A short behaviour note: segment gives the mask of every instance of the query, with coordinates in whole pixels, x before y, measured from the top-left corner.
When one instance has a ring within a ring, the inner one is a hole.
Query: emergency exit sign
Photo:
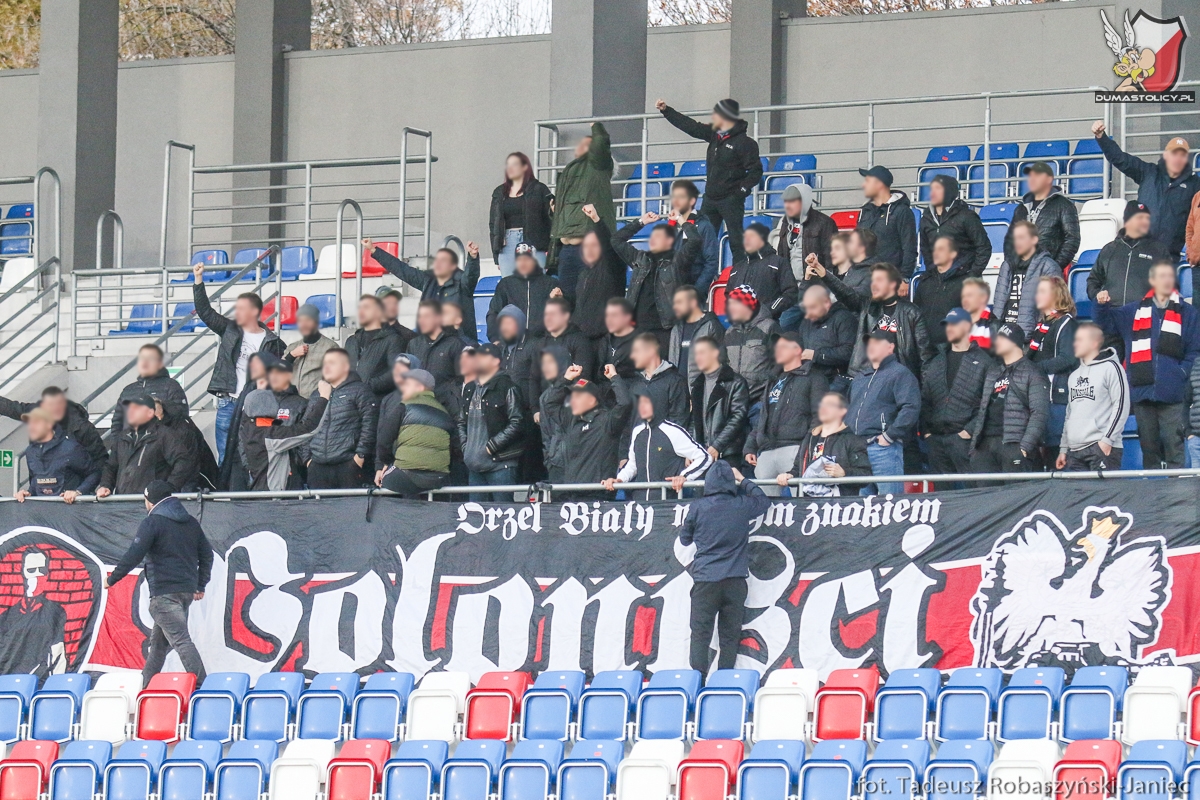
[[[10,450],[0,450],[0,468],[11,468],[15,465],[14,451]]]

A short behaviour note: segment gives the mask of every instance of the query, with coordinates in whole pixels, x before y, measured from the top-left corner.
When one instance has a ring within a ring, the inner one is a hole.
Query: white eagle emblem
[[[1032,656],[1058,645],[1095,646],[1105,658],[1129,663],[1140,658],[1139,647],[1154,641],[1161,624],[1161,612],[1167,601],[1172,578],[1164,538],[1155,535],[1124,540],[1132,524],[1132,516],[1113,507],[1084,509],[1082,525],[1071,533],[1053,514],[1039,510],[1024,518],[996,542],[984,564],[981,584],[970,605],[975,619],[971,631],[978,666],[1010,670],[1026,666]]]

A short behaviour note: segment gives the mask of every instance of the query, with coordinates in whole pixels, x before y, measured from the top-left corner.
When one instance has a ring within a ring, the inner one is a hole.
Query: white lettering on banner
[[[627,623],[631,605],[644,597],[644,592],[633,585],[624,575],[620,575],[593,595],[588,603],[599,602],[592,645],[592,661],[591,668],[593,673],[610,670],[630,670],[636,666],[626,662]]]
[[[444,533],[432,537],[420,543],[407,559],[398,544],[396,549],[403,571],[399,596],[393,613],[392,634],[393,659],[387,663],[393,670],[413,673],[418,679],[441,662],[427,660],[424,655],[424,632],[433,594],[436,561],[438,552],[443,543],[455,537],[455,533]]]
[[[473,535],[481,532],[485,529],[492,531],[501,530],[503,539],[512,540],[521,531],[541,532],[541,503],[522,506],[519,510],[511,507],[505,508],[485,508],[479,503],[469,502],[459,506],[457,511],[459,523],[456,529]],[[471,515],[479,515],[480,519],[478,524],[470,524]]]
[[[867,648],[860,656],[852,657],[844,655],[832,639],[832,630],[839,601],[843,601],[847,615],[852,616],[877,604],[879,600],[872,571],[866,570],[838,579],[833,579],[810,588],[803,606],[799,626],[799,640],[802,644],[799,655],[802,666],[817,669],[823,682],[833,669],[858,668],[873,655],[874,648]]]
[[[361,574],[355,581],[345,586],[322,587],[314,591],[309,624],[310,631],[330,631],[329,635],[310,636],[305,668],[318,672],[352,672],[376,662],[382,654],[384,613],[387,599],[384,583],[377,573],[369,571]],[[353,614],[352,638],[349,642],[343,641],[339,621],[347,609]]]
[[[510,671],[518,669],[525,664],[529,654],[530,623],[534,606],[534,597],[528,583],[518,575],[501,585],[481,592],[460,593],[454,612],[454,623],[452,627],[452,654],[446,670],[469,672],[474,684],[487,671]],[[495,663],[484,655],[483,650],[489,603],[494,599],[500,604],[498,639],[498,659]]]
[[[813,502],[806,506],[806,514],[801,527],[801,533],[809,537],[823,527],[860,526],[867,528],[876,528],[898,522],[905,522],[933,524],[939,522],[941,500],[936,498],[922,499],[901,499],[893,501],[893,495],[887,494],[883,503],[879,503],[877,498],[868,496],[859,501],[848,503],[827,502],[820,504]],[[776,523],[776,527],[792,527],[791,511],[795,507],[788,503],[786,525]],[[767,526],[773,523],[764,521]]]
[[[794,523],[794,513],[795,505],[791,503],[772,503],[766,512],[752,520],[750,524],[750,533],[753,534],[764,525],[770,527],[791,527]]]
[[[784,559],[784,568],[772,578],[758,578],[752,570],[748,578],[746,606],[748,619],[743,625],[743,630],[756,634],[766,647],[765,659],[756,659],[740,654],[736,666],[762,670],[765,666],[773,666],[791,641],[792,625],[788,612],[777,605],[792,586],[795,573],[795,559],[790,550],[774,537],[758,535],[749,537],[751,543],[762,543],[777,548]],[[754,615],[753,611],[761,609],[761,613]]]
[[[558,527],[569,535],[576,536],[586,532],[623,532],[627,535],[637,530],[642,532],[639,541],[651,533],[653,522],[653,507],[640,505],[632,502],[627,503],[623,514],[615,508],[602,513],[600,503],[573,502],[561,504],[560,517],[564,522]],[[463,513],[460,506],[460,519],[464,519]],[[540,521],[540,504],[535,504],[534,508],[539,508]]]
[[[690,505],[676,504],[674,508],[674,518],[673,527],[682,527],[686,520],[690,509]]]
[[[548,620],[550,634],[547,670],[581,670],[582,627],[585,610],[588,602],[588,591],[576,578],[570,577],[542,601],[542,606],[551,608],[551,615]]]

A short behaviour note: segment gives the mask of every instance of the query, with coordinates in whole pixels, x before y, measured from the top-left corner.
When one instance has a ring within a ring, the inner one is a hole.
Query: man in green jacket
[[[450,437],[456,423],[434,396],[435,377],[424,369],[411,369],[400,377],[397,390],[384,398],[381,408],[376,441],[376,464],[380,467],[376,474],[376,485],[405,496],[414,497],[421,493],[444,485],[449,475],[450,463]]]
[[[558,277],[563,293],[574,302],[577,283],[583,264],[580,246],[584,237],[592,228],[593,222],[583,211],[584,205],[594,205],[601,219],[611,232],[616,230],[616,220],[611,185],[614,163],[611,153],[611,139],[604,126],[597,122],[592,125],[590,136],[583,137],[576,146],[573,160],[565,166],[558,179],[555,189],[556,194],[551,233],[552,240],[550,262],[552,269],[556,264]]]

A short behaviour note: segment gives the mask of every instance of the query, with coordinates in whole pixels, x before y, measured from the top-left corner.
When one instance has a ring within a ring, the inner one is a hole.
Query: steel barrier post
[[[336,221],[337,227],[335,245],[336,249],[335,314],[335,322],[339,344],[344,344],[344,334],[342,304],[342,283],[343,277],[342,256],[344,211],[348,205],[354,210],[356,222],[357,241],[356,249],[360,251],[357,258],[356,281],[358,296],[362,294],[362,257],[361,248],[364,235],[362,210],[358,203],[352,199],[347,198],[338,206]]]

